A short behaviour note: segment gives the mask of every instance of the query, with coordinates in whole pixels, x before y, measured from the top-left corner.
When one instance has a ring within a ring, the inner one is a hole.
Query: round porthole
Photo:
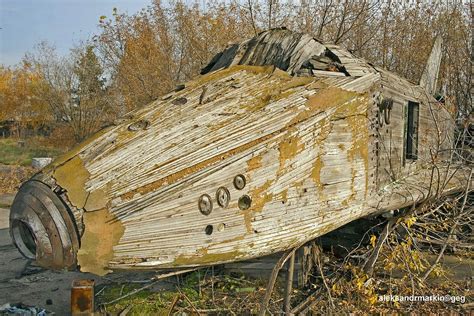
[[[140,120],[128,126],[128,130],[131,131],[145,130],[150,126],[150,122],[146,120]]]
[[[238,203],[239,209],[244,210],[250,208],[252,200],[251,200],[250,196],[246,195],[244,195],[239,198]]]
[[[178,98],[172,101],[172,104],[177,105],[183,105],[187,103],[187,98],[183,97],[179,97],[181,98]]]
[[[213,207],[211,198],[209,195],[205,194],[203,194],[199,199],[198,206],[201,213],[205,215],[209,215],[211,212]]]
[[[239,190],[241,190],[245,187],[246,183],[246,180],[244,175],[238,174],[240,175],[235,176],[234,179],[233,183],[235,188]]]
[[[216,192],[216,197],[217,203],[220,207],[225,208],[227,207],[230,201],[230,193],[228,189],[224,187],[220,187]]]

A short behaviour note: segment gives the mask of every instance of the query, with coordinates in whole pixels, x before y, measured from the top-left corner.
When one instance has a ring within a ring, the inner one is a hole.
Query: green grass
[[[246,280],[244,277],[236,278],[225,275],[217,275],[213,277],[214,282],[212,287],[209,274],[206,279],[204,271],[196,271],[181,277],[180,286],[154,291],[146,289],[128,297],[126,297],[113,304],[102,306],[102,311],[116,315],[130,307],[128,315],[132,316],[137,315],[167,315],[175,296],[179,298],[173,312],[179,314],[191,312],[194,308],[206,310],[215,308],[224,310],[220,314],[228,314],[227,309],[232,309],[238,314],[249,314],[249,307],[242,303],[249,301],[254,302],[260,302],[265,292],[258,289],[264,289],[266,285],[266,280]],[[113,283],[105,285],[97,299],[99,305],[109,302],[142,286],[135,284],[121,284]],[[190,300],[195,307],[192,307],[187,300]]]
[[[164,291],[156,293],[146,290],[144,290],[130,297],[125,298],[118,302],[106,308],[107,311],[113,314],[118,314],[129,306],[131,306],[128,315],[132,316],[137,315],[167,315],[168,306],[176,293],[172,292]],[[114,285],[107,285],[104,290],[101,300],[102,302],[106,302],[130,292],[139,287],[140,286],[127,284],[125,285],[116,284]]]
[[[42,146],[34,143],[34,141],[26,141],[23,147],[19,145],[17,140],[8,138],[9,139],[0,139],[0,164],[11,165],[18,165],[27,166],[31,165],[32,158],[37,157],[55,157],[62,153],[62,150],[55,148]]]

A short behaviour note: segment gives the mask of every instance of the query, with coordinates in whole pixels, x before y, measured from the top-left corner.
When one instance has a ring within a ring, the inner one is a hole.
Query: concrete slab
[[[11,205],[13,202],[15,195],[16,194],[0,194],[0,206],[2,207],[11,206]]]
[[[4,229],[9,227],[9,209],[1,208],[0,209],[0,229]]]

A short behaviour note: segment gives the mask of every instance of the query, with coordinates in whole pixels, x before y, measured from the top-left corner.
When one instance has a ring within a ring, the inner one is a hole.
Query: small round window
[[[204,194],[199,198],[198,207],[201,213],[205,215],[209,215],[212,211],[213,205],[212,206],[212,201],[210,196],[206,194]]]

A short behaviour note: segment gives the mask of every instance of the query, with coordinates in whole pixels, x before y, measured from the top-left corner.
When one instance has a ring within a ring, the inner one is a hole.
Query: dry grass
[[[40,140],[35,138],[26,140],[20,140],[9,138],[4,139],[0,139],[0,164],[11,165],[30,166],[33,157],[55,157],[64,151],[56,147],[40,145]]]
[[[9,193],[14,193],[18,190],[22,183],[31,177],[36,171],[31,167],[17,166],[9,166],[0,164],[0,194]]]

